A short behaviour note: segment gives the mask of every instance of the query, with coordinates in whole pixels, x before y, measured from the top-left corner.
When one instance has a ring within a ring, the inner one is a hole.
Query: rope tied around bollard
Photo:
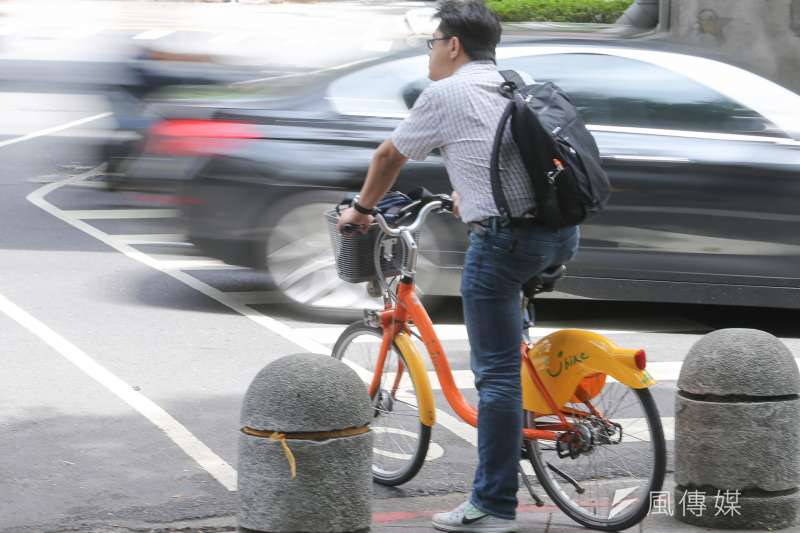
[[[242,433],[259,438],[267,438],[273,441],[279,442],[288,462],[292,479],[295,479],[297,470],[295,458],[286,440],[324,441],[339,438],[343,438],[355,436],[369,432],[369,425],[364,426],[344,429],[319,432],[302,432],[286,433],[275,431],[253,429],[247,426],[242,428]]]

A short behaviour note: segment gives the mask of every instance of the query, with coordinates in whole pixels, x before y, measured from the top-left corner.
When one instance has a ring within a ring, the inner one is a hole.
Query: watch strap
[[[358,212],[362,214],[369,215],[374,215],[378,214],[378,210],[375,208],[368,208],[363,206],[358,202],[359,198],[357,195],[353,200],[351,206]]]

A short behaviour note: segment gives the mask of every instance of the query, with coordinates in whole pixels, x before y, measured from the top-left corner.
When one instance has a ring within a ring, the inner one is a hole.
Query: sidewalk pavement
[[[438,496],[430,496],[413,498],[373,500],[373,514],[372,533],[432,533],[431,518],[434,513],[451,510],[466,499],[466,494],[458,493]],[[520,505],[517,516],[520,533],[585,533],[590,531],[573,521],[556,507],[551,505],[539,508],[534,505],[523,486],[520,490]],[[640,525],[625,531],[632,532],[661,533],[695,533],[721,530],[696,527],[679,521],[675,518],[664,514],[648,516]],[[665,482],[663,490],[671,493],[674,484],[670,476]],[[781,529],[780,533],[800,533],[800,527]],[[679,507],[673,501],[674,513],[680,512]],[[724,530],[728,533],[745,533],[739,530]]]
[[[431,524],[431,519],[434,513],[452,510],[466,499],[467,494],[459,492],[432,496],[377,499],[373,500],[373,515],[370,533],[436,533]],[[550,504],[540,508],[533,505],[530,497],[522,487],[519,494],[520,500],[517,516],[519,533],[587,533],[591,531],[573,521],[556,507]],[[696,533],[722,530],[697,527],[679,521],[672,516],[664,514],[651,514],[641,524],[624,531],[644,533]],[[196,523],[171,524],[169,531],[202,531],[213,530],[219,533],[237,533],[235,515],[210,521],[206,520]],[[672,477],[669,473],[662,490],[671,493],[674,486]],[[800,533],[800,526],[775,531],[782,533]],[[724,530],[727,533],[752,533],[753,530]],[[680,507],[673,501],[674,513],[680,512]],[[110,530],[102,533],[116,533]]]

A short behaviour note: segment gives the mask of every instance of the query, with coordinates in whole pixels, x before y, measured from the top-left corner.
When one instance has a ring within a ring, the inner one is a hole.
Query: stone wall
[[[680,42],[713,50],[723,55],[732,63],[767,77],[800,94],[800,0],[670,0],[669,5],[670,16],[668,38]]]

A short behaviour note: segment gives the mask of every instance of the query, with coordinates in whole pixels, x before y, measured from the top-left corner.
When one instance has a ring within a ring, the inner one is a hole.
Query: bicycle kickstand
[[[532,485],[527,475],[524,471],[521,465],[518,462],[518,469],[523,482],[534,501],[537,507],[541,507],[545,505],[544,501],[534,492]]]

